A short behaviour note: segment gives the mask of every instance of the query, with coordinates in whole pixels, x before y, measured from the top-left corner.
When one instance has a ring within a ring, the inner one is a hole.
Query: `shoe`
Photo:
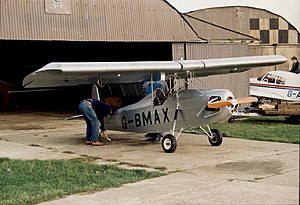
[[[144,141],[149,141],[153,142],[157,140],[156,139],[155,137],[150,137],[148,138]]]
[[[156,137],[156,141],[161,141],[159,140],[163,137],[162,133],[158,133]]]
[[[100,138],[101,136],[101,132],[103,135],[102,134],[103,138],[104,139],[110,142],[111,142],[111,140],[107,135],[105,131],[101,131],[99,134]]]
[[[111,139],[109,137],[105,136],[104,135],[104,139],[105,139],[110,142],[111,142]]]
[[[161,136],[162,138],[162,134],[160,133],[149,133],[144,136],[148,136],[149,137],[145,140],[147,141],[149,141],[153,142],[158,141],[159,143]]]
[[[96,142],[92,142],[91,145],[94,146],[103,146],[105,144],[103,143],[102,143],[98,141]]]
[[[86,141],[86,145],[91,145],[92,143],[92,141]]]

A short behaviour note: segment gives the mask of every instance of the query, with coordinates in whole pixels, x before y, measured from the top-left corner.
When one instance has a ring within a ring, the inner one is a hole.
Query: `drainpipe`
[[[273,47],[274,45],[274,54],[277,55],[277,48],[278,44],[274,43],[276,44],[272,44]],[[277,66],[275,64],[275,72],[277,70]]]

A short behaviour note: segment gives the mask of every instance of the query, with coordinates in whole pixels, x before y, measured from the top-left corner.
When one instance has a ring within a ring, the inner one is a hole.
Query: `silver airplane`
[[[165,152],[170,153],[175,152],[177,145],[177,140],[181,133],[186,129],[194,127],[200,127],[203,132],[208,136],[209,143],[213,146],[219,146],[222,142],[222,134],[220,130],[216,129],[210,129],[208,125],[226,121],[231,117],[234,107],[239,104],[248,103],[257,101],[257,97],[247,97],[235,99],[231,91],[224,89],[216,89],[202,90],[194,89],[180,90],[175,87],[173,92],[167,93],[160,89],[155,90],[138,102],[125,107],[119,108],[116,112],[105,119],[105,125],[108,130],[115,130],[127,132],[152,133],[165,133],[162,142],[162,147]],[[50,63],[38,70],[26,76],[23,81],[24,88],[50,87],[63,86],[73,86],[83,84],[95,84],[96,82],[101,85],[108,83],[117,83],[142,82],[153,79],[152,76],[156,75],[160,75],[163,80],[168,76],[182,77],[215,75],[238,72],[242,72],[254,67],[277,65],[286,61],[285,57],[277,55],[269,56],[256,56],[197,60],[163,61],[127,62],[85,62],[63,63]]]

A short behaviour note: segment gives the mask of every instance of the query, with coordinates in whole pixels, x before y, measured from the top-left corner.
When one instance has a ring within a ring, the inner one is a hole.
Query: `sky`
[[[230,6],[248,6],[267,10],[271,12],[281,16],[289,22],[300,32],[300,0],[167,0],[170,4],[174,6],[177,10],[183,13],[200,9],[215,7]]]

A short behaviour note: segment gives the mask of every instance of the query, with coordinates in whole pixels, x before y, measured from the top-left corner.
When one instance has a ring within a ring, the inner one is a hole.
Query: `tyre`
[[[211,145],[214,146],[218,146],[222,144],[222,140],[223,140],[222,136],[222,132],[220,130],[216,129],[212,129],[211,131],[212,135],[212,137],[208,137],[208,139]]]
[[[228,119],[228,123],[234,123],[235,119],[232,117],[231,117]]]
[[[285,118],[288,123],[295,124],[299,124],[300,116],[295,115],[291,115],[291,116]]]
[[[163,149],[166,153],[173,153],[176,149],[177,145],[177,141],[175,137],[173,135],[169,134],[167,134],[167,135],[163,137],[162,143],[162,147]]]

